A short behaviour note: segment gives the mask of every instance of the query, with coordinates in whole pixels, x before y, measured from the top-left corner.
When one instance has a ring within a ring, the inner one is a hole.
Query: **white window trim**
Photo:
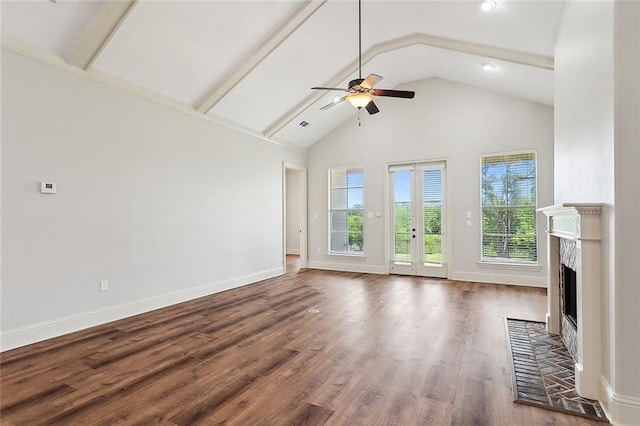
[[[329,256],[343,257],[360,258],[366,258],[366,254],[364,252],[362,253],[345,253],[328,251],[326,254]]]
[[[519,262],[489,261],[478,261],[477,264],[479,267],[486,268],[498,269],[513,270],[536,271],[540,271],[542,269],[541,265],[537,262]]]

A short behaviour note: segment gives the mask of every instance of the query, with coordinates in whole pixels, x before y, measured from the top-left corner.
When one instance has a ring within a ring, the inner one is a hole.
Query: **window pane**
[[[332,170],[330,173],[330,184],[331,188],[347,188],[347,170]]]
[[[347,189],[333,189],[331,192],[331,206],[333,210],[347,210]]]
[[[364,177],[362,169],[336,169],[329,172],[329,210],[330,214],[329,233],[329,248],[331,252],[346,253],[363,253],[363,230],[364,226],[363,213],[363,187]]]
[[[362,193],[362,188],[350,188],[346,191],[348,191],[348,204],[345,208],[353,209],[362,210],[363,206]]]
[[[481,169],[482,179],[482,260],[515,261],[537,261],[536,219],[535,204],[536,196],[535,153],[522,153],[510,155],[483,157]]]
[[[332,232],[340,231],[346,234],[347,215],[347,211],[332,211],[331,214],[331,219],[330,228]]]
[[[330,252],[346,252],[348,247],[347,240],[347,235],[343,231],[337,232],[332,231],[330,236],[331,240],[330,245]]]
[[[362,211],[350,211],[347,218],[348,222],[348,241],[349,245],[348,250],[350,252],[363,252],[363,215]]]
[[[362,188],[364,180],[363,171],[359,170],[352,169],[347,171],[347,183],[348,187],[352,188],[357,187]]]
[[[346,228],[347,222],[347,211],[335,211],[330,213],[330,251],[335,251],[339,252],[346,251],[348,243]]]

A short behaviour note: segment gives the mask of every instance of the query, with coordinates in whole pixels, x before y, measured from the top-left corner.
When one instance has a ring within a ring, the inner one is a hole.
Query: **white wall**
[[[122,92],[68,72],[2,50],[2,349],[8,348],[168,304],[247,283],[282,273],[282,205],[282,161],[304,164],[304,155],[182,112]],[[47,180],[57,183],[56,195],[39,194],[39,182]],[[99,292],[100,280],[109,280],[110,291]]]
[[[415,100],[377,99],[381,112],[373,116],[361,113],[362,127],[358,127],[355,117],[308,150],[309,267],[328,268],[384,273],[385,269],[385,216],[388,210],[385,204],[386,166],[390,162],[416,161],[447,158],[448,166],[451,248],[449,276],[454,279],[545,286],[546,254],[543,219],[539,217],[539,256],[541,267],[539,271],[528,271],[479,267],[477,263],[480,258],[480,154],[535,149],[538,156],[538,205],[543,206],[553,203],[553,111],[551,107],[521,100],[436,78],[406,84],[403,88],[417,91]],[[327,255],[327,168],[363,165],[365,174],[364,212],[382,213],[382,218],[365,219],[365,258]],[[472,227],[467,227],[466,211],[472,211]],[[347,103],[338,108],[351,108]]]
[[[633,411],[629,410],[627,414],[640,424],[640,310],[640,280],[637,266],[640,259],[640,227],[638,217],[640,213],[640,117],[640,2],[617,2],[614,11],[615,33],[614,37],[615,77],[614,125],[615,205],[615,241],[614,245],[615,261],[615,326],[616,358],[615,362],[616,392],[635,398]]]
[[[287,169],[286,172],[286,243],[286,254],[300,254],[300,231],[301,227],[300,214],[301,190],[301,171],[291,169]]]
[[[615,424],[636,424],[640,416],[640,315],[638,309],[640,301],[640,287],[638,283],[637,265],[640,258],[638,218],[640,207],[638,184],[640,177],[638,170],[640,135],[640,100],[640,4],[633,2],[575,2],[566,3],[555,50],[555,203],[572,202],[603,202],[602,220],[603,352],[603,386],[601,399]]]

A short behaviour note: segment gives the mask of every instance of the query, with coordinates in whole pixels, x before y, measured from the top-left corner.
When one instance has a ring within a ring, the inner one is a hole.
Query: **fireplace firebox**
[[[563,294],[562,301],[562,308],[563,312],[571,324],[573,325],[574,329],[577,329],[577,289],[576,272],[569,267],[563,264],[562,267],[562,277],[561,290]]]

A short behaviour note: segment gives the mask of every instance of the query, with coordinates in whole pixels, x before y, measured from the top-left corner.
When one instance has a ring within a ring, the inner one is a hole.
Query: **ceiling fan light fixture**
[[[492,0],[484,0],[481,4],[481,9],[486,12],[494,9],[498,6],[497,5],[496,1]]]
[[[347,99],[354,107],[359,109],[364,107],[370,103],[373,99],[373,95],[369,93],[365,92],[366,93],[353,93],[347,96]]]

